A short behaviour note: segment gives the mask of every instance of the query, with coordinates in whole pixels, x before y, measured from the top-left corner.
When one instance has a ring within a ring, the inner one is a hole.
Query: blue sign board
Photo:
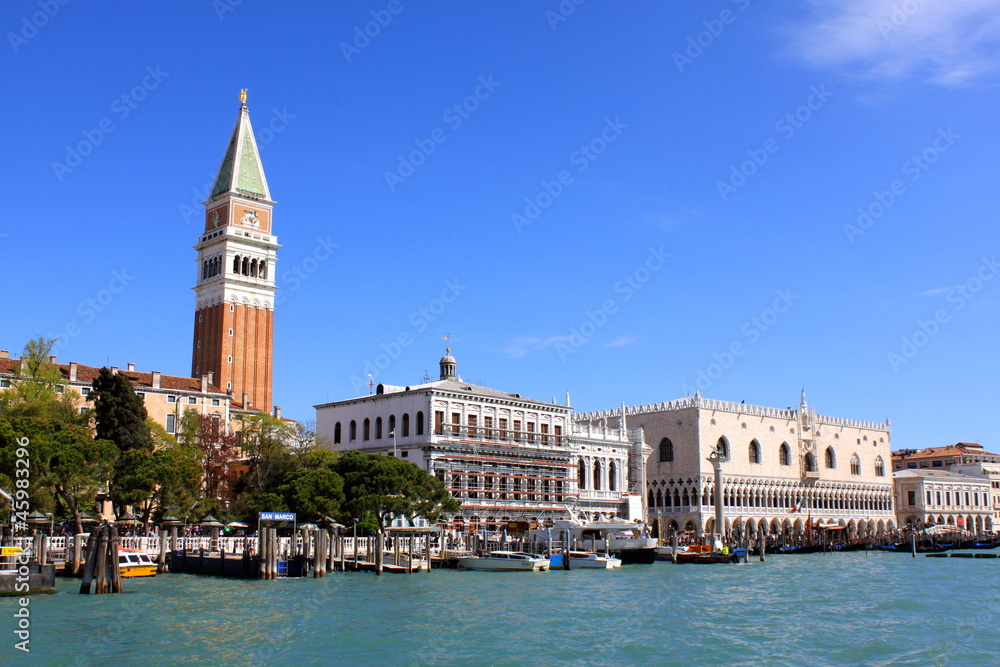
[[[296,522],[296,514],[287,512],[259,512],[259,520],[264,521],[287,521]]]

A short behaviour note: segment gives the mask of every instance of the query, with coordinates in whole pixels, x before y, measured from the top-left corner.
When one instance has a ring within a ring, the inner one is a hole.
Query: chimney
[[[214,384],[214,371],[209,371],[208,376],[207,374],[208,384]]]
[[[113,366],[112,365],[111,370],[112,375],[117,375],[119,371],[119,367],[115,366]]]
[[[127,364],[127,370],[131,372],[135,372],[135,363],[131,362]]]
[[[10,358],[10,354],[9,350],[0,350],[0,359],[8,359]]]
[[[274,417],[280,419],[281,417],[281,406],[277,405],[273,406],[273,411]]]
[[[78,362],[70,362],[69,367],[69,379],[71,383],[77,381],[78,366]]]
[[[209,379],[209,375],[201,375],[201,393],[207,393],[208,391]]]
[[[160,387],[161,373],[157,371],[153,371],[151,375],[152,375],[151,386],[155,389],[159,389]]]
[[[248,408],[250,406],[249,399],[249,394],[244,392],[242,395],[242,405],[244,409]]]
[[[56,364],[57,360],[57,356],[53,355],[49,357],[49,362],[52,364]]]

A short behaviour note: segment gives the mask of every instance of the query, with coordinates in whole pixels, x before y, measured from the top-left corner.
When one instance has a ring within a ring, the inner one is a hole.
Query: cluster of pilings
[[[113,593],[122,593],[122,587],[119,563],[119,549],[120,539],[114,525],[103,525],[91,532],[87,541],[86,556],[86,565],[84,566],[83,579],[80,590],[80,594],[89,594],[96,578],[96,594]]]

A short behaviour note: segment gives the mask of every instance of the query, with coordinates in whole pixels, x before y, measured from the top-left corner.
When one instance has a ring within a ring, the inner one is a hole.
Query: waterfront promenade
[[[529,574],[437,570],[428,575],[407,577],[332,574],[324,579],[268,581],[223,579],[176,574],[128,582],[127,596],[77,596],[77,582],[61,579],[57,594],[32,600],[32,663],[97,665],[184,664],[243,665],[383,664],[512,665],[516,664],[821,665],[994,665],[1000,629],[1000,560],[911,558],[904,554],[857,552],[770,558],[764,563],[716,566],[675,566],[665,563],[603,571],[574,570]],[[11,601],[0,601],[0,611],[14,608]]]

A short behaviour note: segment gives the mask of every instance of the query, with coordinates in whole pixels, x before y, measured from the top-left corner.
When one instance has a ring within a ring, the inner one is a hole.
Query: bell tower
[[[204,205],[206,209],[205,228],[194,248],[197,252],[196,305],[193,342],[192,377],[213,373],[213,384],[232,392],[233,400],[246,408],[270,411],[272,403],[273,363],[273,333],[277,239],[272,232],[273,205],[252,128],[244,89],[241,93],[238,117],[208,201]]]

